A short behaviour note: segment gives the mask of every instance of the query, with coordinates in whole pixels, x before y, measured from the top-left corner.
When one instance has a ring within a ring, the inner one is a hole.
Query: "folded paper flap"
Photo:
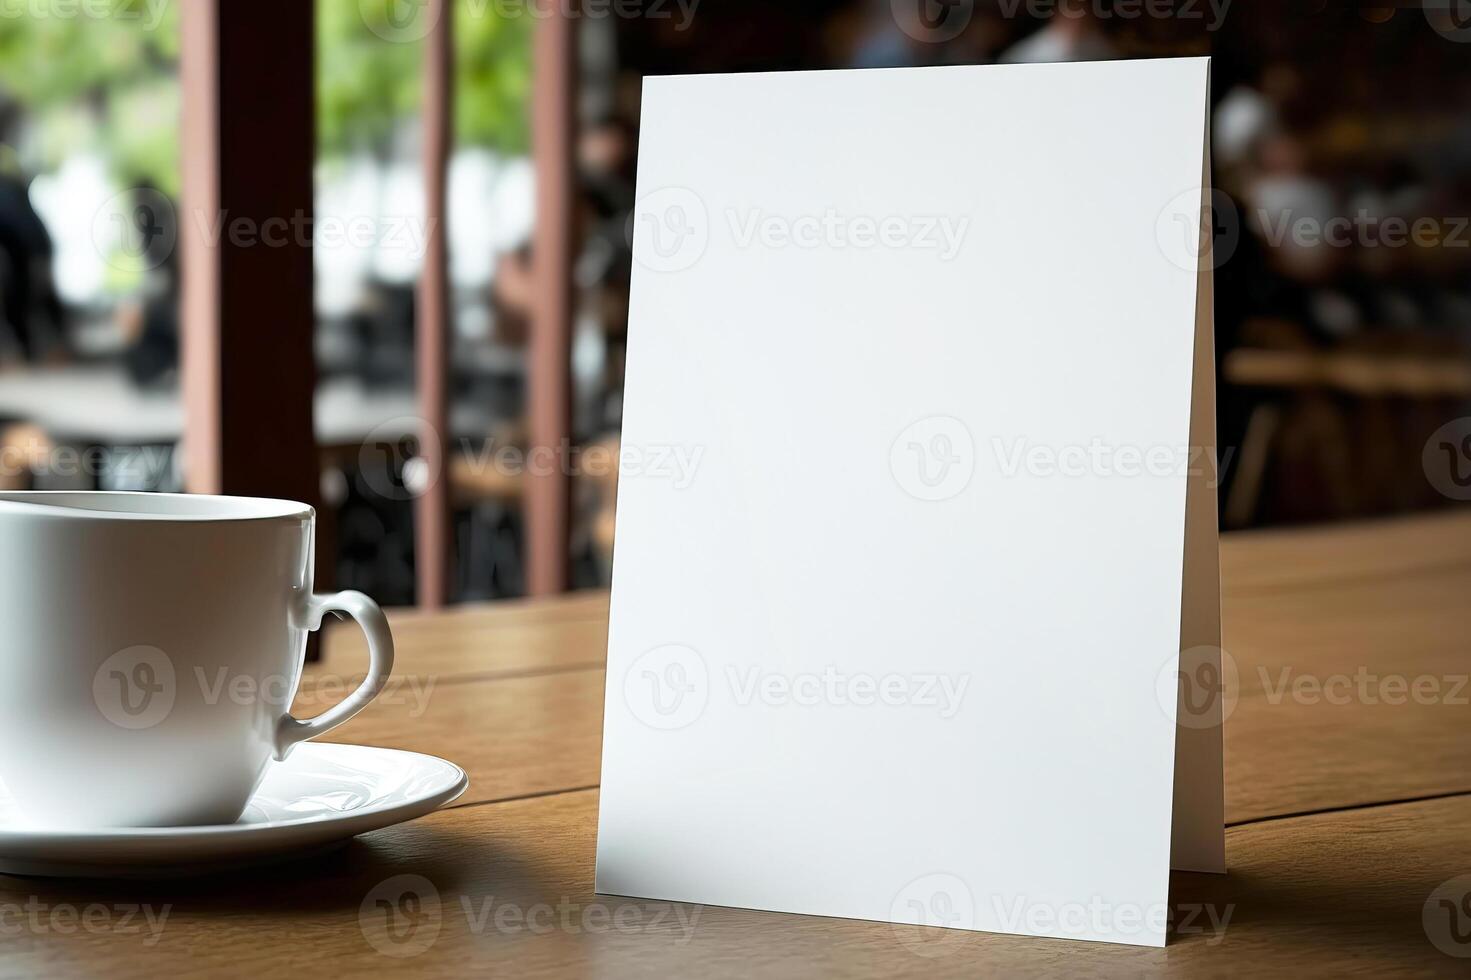
[[[1225,463],[1217,447],[1213,283],[1213,197],[1208,143],[1203,165],[1193,385],[1191,403],[1190,444],[1195,460],[1188,473],[1180,641],[1181,653],[1171,857],[1171,867],[1178,870],[1225,872],[1223,730],[1227,708],[1235,703],[1234,666],[1222,649],[1218,516],[1218,486]]]

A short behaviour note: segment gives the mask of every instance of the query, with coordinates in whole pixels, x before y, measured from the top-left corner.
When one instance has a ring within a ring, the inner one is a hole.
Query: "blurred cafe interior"
[[[930,0],[671,0],[626,17],[615,4],[451,0],[447,19],[400,0],[319,0],[221,5],[207,18],[184,2],[116,0],[103,18],[14,8],[0,27],[0,488],[234,492],[308,499],[323,517],[318,576],[397,605],[436,605],[607,585],[611,558],[641,78],[648,74],[1112,59],[1211,54],[1221,527],[1235,529],[1356,520],[1455,506],[1471,456],[1443,455],[1427,439],[1468,412],[1471,378],[1471,15],[1450,4],[1295,0],[1146,4],[1122,0],[959,0],[964,24],[936,30]]]

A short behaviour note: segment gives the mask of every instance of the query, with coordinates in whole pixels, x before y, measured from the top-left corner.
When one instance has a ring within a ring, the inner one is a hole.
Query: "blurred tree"
[[[176,78],[179,36],[177,4],[145,0],[114,0],[105,7],[108,17],[93,16],[79,7],[64,16],[59,8],[43,14],[14,12],[0,20],[0,87],[36,125],[40,158],[29,163],[52,170],[67,156],[85,150],[101,150],[125,187],[149,182],[172,194],[178,187],[177,142],[178,89]]]
[[[105,18],[79,11],[70,16],[25,14],[0,18],[0,94],[15,100],[37,125],[39,159],[32,164],[50,171],[71,154],[91,149],[106,158],[121,186],[153,185],[171,196],[178,193],[178,78],[180,0],[110,0]],[[403,0],[318,0],[318,101],[319,151],[324,158],[360,151],[384,152],[398,122],[415,114],[419,101],[421,44],[395,20]],[[527,101],[530,81],[530,39],[535,20],[522,7],[518,16],[505,16],[506,5],[477,0],[456,0],[457,64],[456,134],[461,146],[484,146],[508,155],[524,153],[528,143]]]
[[[422,45],[418,42],[429,25],[410,20],[405,26],[390,15],[402,14],[403,0],[318,0],[318,116],[320,153],[326,157],[364,149],[383,152],[397,124],[418,110]],[[528,146],[527,102],[529,97],[531,32],[535,21],[524,9],[478,0],[455,0],[456,62],[456,135],[459,145],[488,147],[506,155],[523,154]],[[519,16],[502,16],[497,10],[522,10]],[[424,5],[412,8],[420,18],[429,8]]]

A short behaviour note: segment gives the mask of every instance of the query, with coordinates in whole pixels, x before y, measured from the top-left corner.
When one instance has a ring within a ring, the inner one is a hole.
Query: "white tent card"
[[[1164,944],[1170,867],[1223,870],[1220,672],[1210,279],[1201,214],[1208,199],[1208,61],[1187,60],[666,77],[645,80],[608,670],[597,885],[605,893],[777,911],[1152,945]]]

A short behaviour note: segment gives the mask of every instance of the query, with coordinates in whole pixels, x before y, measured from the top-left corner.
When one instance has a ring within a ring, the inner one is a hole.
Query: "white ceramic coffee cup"
[[[315,512],[304,504],[266,499],[135,493],[0,492],[0,742],[0,779],[27,819],[53,825],[96,827],[205,825],[235,822],[272,759],[284,759],[292,746],[345,723],[380,692],[393,665],[393,641],[380,608],[362,593],[312,594]],[[301,676],[307,636],[332,609],[352,615],[366,632],[371,660],[365,680],[349,697],[316,717],[301,721],[288,713]]]

